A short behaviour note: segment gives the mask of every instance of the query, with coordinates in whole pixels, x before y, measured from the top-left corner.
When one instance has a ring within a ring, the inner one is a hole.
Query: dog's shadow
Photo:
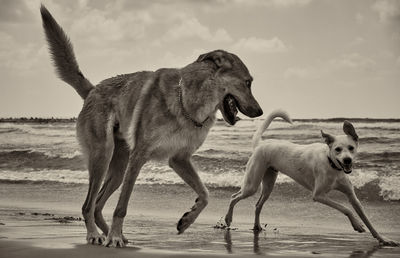
[[[382,247],[378,245],[374,245],[369,248],[370,249],[365,250],[361,250],[358,248],[355,250],[351,251],[351,252],[348,257],[351,258],[365,258],[372,257],[378,250],[382,249]],[[262,247],[264,246],[264,247],[268,245],[267,241],[266,243],[264,243],[260,248],[260,234],[264,231],[253,231],[253,253],[257,255],[265,255],[265,254]],[[228,253],[230,254],[234,253],[234,244],[232,240],[231,231],[232,230],[227,229],[224,233],[225,247]],[[270,245],[267,249],[272,250]]]

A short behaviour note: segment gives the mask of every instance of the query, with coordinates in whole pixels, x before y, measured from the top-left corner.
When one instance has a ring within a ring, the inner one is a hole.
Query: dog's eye
[[[354,149],[354,146],[351,146],[351,145],[347,148],[351,151],[355,150]]]
[[[246,86],[250,88],[251,87],[251,83],[253,83],[249,80],[246,80],[246,82],[245,80]]]
[[[336,147],[335,150],[337,152],[341,152],[342,150],[342,148],[340,147]]]

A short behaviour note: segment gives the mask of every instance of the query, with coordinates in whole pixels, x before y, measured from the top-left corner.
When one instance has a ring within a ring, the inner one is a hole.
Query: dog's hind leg
[[[108,169],[112,155],[114,146],[112,134],[112,129],[107,127],[93,129],[94,126],[84,121],[80,125],[78,120],[78,134],[81,143],[86,153],[88,159],[89,181],[89,187],[87,196],[82,208],[82,213],[85,220],[87,231],[87,242],[93,244],[101,244],[104,240],[104,236],[100,235],[96,227],[94,215],[95,207],[95,203],[99,189],[104,177],[104,175]],[[108,124],[106,119],[103,124]]]
[[[189,212],[184,213],[182,217],[179,221],[177,225],[178,234],[183,233],[195,220],[201,212],[208,204],[208,191],[207,189],[199,177],[190,160],[190,156],[179,157],[177,156],[169,159],[169,164],[174,170],[198,195],[194,205]]]
[[[135,149],[129,153],[128,162],[124,177],[120,196],[116,207],[114,211],[112,223],[106,239],[103,246],[124,247],[126,243],[125,242],[122,233],[123,222],[127,212],[127,208],[132,191],[138,175],[142,166],[146,163],[148,159],[148,155],[146,150],[135,147]]]
[[[262,193],[256,205],[255,214],[255,219],[254,226],[253,230],[257,231],[261,231],[262,229],[261,225],[260,224],[260,213],[264,204],[268,199],[273,189],[278,173],[276,170],[269,168],[265,174],[264,175],[262,185]]]
[[[102,211],[106,202],[115,190],[117,190],[123,181],[124,175],[128,161],[129,154],[129,150],[128,146],[125,141],[114,137],[114,151],[104,183],[99,193],[96,201],[95,212],[95,222],[97,226],[101,229],[106,236],[108,235],[109,228],[102,215]],[[127,240],[123,237],[125,242]]]
[[[233,214],[233,210],[235,206],[239,201],[248,197],[254,194],[257,190],[253,191],[240,191],[232,195],[231,201],[230,202],[228,211],[225,217],[225,222],[228,227],[231,225]]]
[[[229,205],[228,211],[225,217],[225,222],[229,228],[231,224],[233,216],[233,210],[235,206],[239,201],[255,194],[257,191],[263,177],[266,172],[265,168],[266,166],[262,151],[255,151],[248,161],[246,168],[246,172],[243,184],[241,189],[238,193],[233,194]]]
[[[231,198],[235,198],[239,195],[241,194],[241,190],[239,190],[239,191],[231,195]]]

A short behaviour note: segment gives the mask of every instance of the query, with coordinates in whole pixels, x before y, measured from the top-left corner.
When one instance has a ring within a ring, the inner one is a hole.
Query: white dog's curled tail
[[[269,126],[273,119],[279,117],[291,124],[293,123],[289,115],[286,111],[282,110],[273,110],[275,111],[271,112],[259,128],[258,128],[253,137],[252,142],[253,149],[255,149],[258,145],[261,139],[262,135]]]
[[[55,66],[57,75],[64,81],[73,87],[84,100],[94,87],[84,76],[80,70],[74,54],[73,47],[68,37],[59,24],[55,20],[45,6],[41,5],[40,9],[43,26],[51,55]]]

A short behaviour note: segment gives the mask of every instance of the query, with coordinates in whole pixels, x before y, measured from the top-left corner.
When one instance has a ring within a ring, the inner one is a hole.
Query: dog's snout
[[[348,165],[352,163],[352,159],[350,158],[344,158],[343,160],[344,164]]]
[[[258,117],[262,115],[263,114],[263,110],[261,108],[258,104],[257,102],[255,105],[250,108],[249,117]]]
[[[257,112],[256,117],[263,115],[263,111],[260,107]]]
[[[262,115],[263,113],[263,111],[256,101],[254,105],[248,105],[246,106],[242,105],[239,103],[238,107],[241,112],[245,115],[252,118],[258,117]]]
[[[258,108],[251,109],[249,112],[245,113],[248,116],[252,118],[261,116],[263,114],[263,110],[262,109],[258,107]]]

